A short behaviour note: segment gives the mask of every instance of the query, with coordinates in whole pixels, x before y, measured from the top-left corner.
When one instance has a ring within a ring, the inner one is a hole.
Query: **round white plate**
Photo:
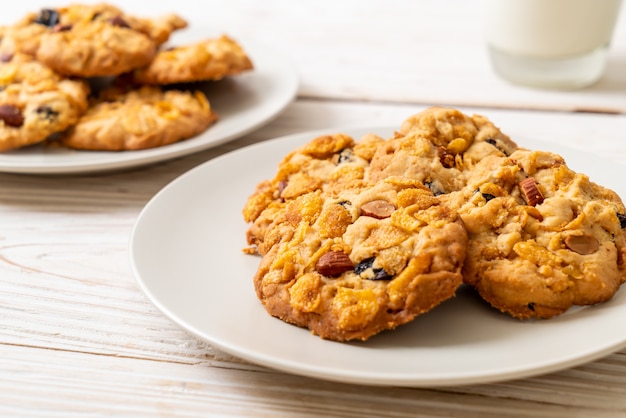
[[[131,265],[142,289],[157,308],[188,332],[231,354],[255,363],[297,374],[337,381],[372,385],[437,386],[484,383],[541,374],[581,364],[615,352],[626,345],[626,289],[622,288],[611,301],[594,307],[576,308],[559,317],[542,321],[518,321],[485,305],[469,288],[462,287],[456,296],[408,324],[376,336],[365,342],[340,343],[323,340],[302,329],[268,316],[254,292],[252,279],[260,257],[243,254],[246,227],[240,211],[260,180],[273,177],[279,160],[291,150],[325,131],[299,134],[253,145],[204,163],[178,178],[157,194],[142,211],[134,228],[130,242]],[[523,146],[535,149],[547,149],[562,154],[573,169],[590,174],[591,179],[626,196],[626,187],[613,173],[624,172],[624,167],[568,149],[524,139]],[[387,138],[394,128],[346,129],[354,138],[371,131]]]
[[[253,71],[207,84],[203,88],[213,108],[219,114],[219,120],[204,132],[198,136],[166,146],[145,150],[118,152],[92,151],[82,151],[41,145],[0,153],[0,172],[43,174],[59,174],[92,172],[119,169],[145,165],[183,156],[215,146],[244,135],[270,121],[282,111],[295,97],[298,87],[298,76],[295,68],[284,54],[265,46],[246,43],[246,51],[251,58],[255,67]]]

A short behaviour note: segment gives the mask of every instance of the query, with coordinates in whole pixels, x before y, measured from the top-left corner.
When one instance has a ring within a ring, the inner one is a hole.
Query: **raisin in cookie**
[[[385,140],[375,135],[366,135],[357,141],[350,136],[343,134],[332,134],[319,136],[285,156],[279,164],[277,172],[273,179],[262,181],[247,201],[243,209],[244,220],[251,224],[247,232],[247,239],[252,248],[248,251],[265,254],[280,236],[266,236],[267,228],[277,219],[277,214],[283,210],[286,203],[308,193],[322,190],[331,196],[342,190],[363,186],[368,166],[377,146]]]
[[[479,115],[469,116],[455,109],[433,107],[408,118],[403,122],[395,137],[379,147],[371,162],[370,179],[376,181],[389,176],[407,176],[424,182],[437,194],[447,193],[461,189],[465,184],[463,172],[470,170],[476,162],[491,154],[508,155],[517,148],[516,144],[487,119]]]
[[[8,62],[0,62],[0,152],[41,142],[51,135],[63,131],[76,123],[81,115],[86,111],[88,104],[87,98],[89,91],[87,84],[81,81],[67,79],[57,74],[49,68],[26,55],[17,54]]]
[[[463,190],[443,197],[457,208],[469,234],[468,256],[464,268],[464,281],[477,289],[481,296],[493,306],[518,318],[549,318],[564,312],[574,305],[590,305],[609,300],[626,279],[626,240],[623,228],[626,224],[626,210],[619,197],[613,192],[590,181],[587,176],[570,170],[560,156],[542,151],[519,150],[507,157],[494,155],[487,157],[473,169]]]
[[[119,90],[115,88],[103,91],[98,102],[94,103],[80,120],[60,139],[61,143],[71,148],[90,150],[108,150],[113,151],[146,149],[169,144],[197,135],[207,129],[218,118],[204,94],[198,90],[194,92],[174,90],[165,91],[155,87],[144,87],[128,91]]]
[[[318,191],[302,194],[287,203],[277,221],[269,228],[280,230],[281,239],[264,255],[254,278],[256,292],[269,314],[289,323],[304,327],[322,338],[340,341],[365,340],[378,333],[406,323],[452,296],[462,282],[461,267],[465,256],[467,236],[458,216],[448,208],[421,183],[407,178],[390,177],[374,185],[350,189],[330,197]]]
[[[166,49],[158,52],[154,58],[147,67],[135,70],[133,74],[136,81],[141,84],[155,84],[159,85],[192,82],[208,80],[217,80],[227,76],[232,76],[253,69],[253,63],[239,44],[228,36],[222,36],[216,39],[211,39],[189,45]]]

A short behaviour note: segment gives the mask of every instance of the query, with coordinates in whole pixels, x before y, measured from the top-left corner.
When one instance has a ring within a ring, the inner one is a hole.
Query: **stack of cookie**
[[[474,287],[479,295],[497,309],[520,319],[553,317],[576,305],[591,305],[609,300],[626,280],[626,208],[615,192],[591,182],[586,175],[572,171],[561,157],[549,152],[521,148],[487,119],[478,115],[468,116],[455,109],[432,108],[408,118],[391,138],[385,139],[371,134],[357,140],[341,133],[317,138],[283,158],[273,179],[261,181],[243,209],[244,220],[249,223],[246,252],[263,256],[253,281],[258,296],[269,313],[285,321],[308,329],[323,338],[341,341],[365,339],[408,322],[452,296],[463,283]]]
[[[0,151],[10,150],[46,141],[55,135],[55,142],[71,148],[94,150],[136,150],[161,146],[192,137],[204,131],[218,119],[204,93],[198,89],[186,88],[182,84],[219,79],[253,69],[252,62],[238,43],[226,36],[176,48],[163,48],[172,33],[187,26],[185,19],[173,14],[151,19],[132,16],[111,5],[102,3],[93,5],[74,4],[56,9],[45,9],[28,15],[11,26],[0,27]]]

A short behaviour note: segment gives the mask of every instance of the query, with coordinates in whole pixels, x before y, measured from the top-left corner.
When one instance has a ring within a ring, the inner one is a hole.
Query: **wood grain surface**
[[[115,172],[65,175],[24,175],[0,173],[0,417],[203,417],[207,416],[258,417],[626,417],[626,349],[589,364],[542,376],[498,383],[447,388],[414,389],[333,383],[279,372],[234,358],[187,334],[158,311],[141,292],[130,269],[128,248],[130,233],[144,205],[164,186],[193,167],[234,149],[287,134],[311,130],[337,131],[349,127],[399,125],[405,118],[433,104],[454,105],[464,111],[486,115],[509,134],[567,146],[592,153],[619,164],[626,164],[626,22],[622,12],[606,79],[591,89],[574,92],[537,91],[511,86],[495,78],[485,60],[476,1],[357,1],[307,3],[272,0],[261,2],[239,0],[226,2],[165,2],[129,1],[124,8],[155,13],[173,8],[191,19],[194,30],[210,34],[224,29],[242,38],[276,44],[292,57],[303,77],[299,96],[279,117],[251,134],[209,150],[162,163]],[[37,0],[3,5],[2,24],[45,4]],[[625,169],[614,174],[623,178]]]

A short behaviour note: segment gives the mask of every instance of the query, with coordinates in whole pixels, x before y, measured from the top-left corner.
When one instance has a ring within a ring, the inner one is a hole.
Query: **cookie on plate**
[[[169,39],[169,35],[175,30],[185,27],[187,23],[181,18],[173,14],[153,19],[145,19],[128,15],[112,5],[102,3],[92,5],[76,4],[54,9],[43,9],[36,13],[31,13],[15,24],[2,29],[2,38],[0,42],[0,54],[4,56],[20,53],[29,54],[61,74],[82,77],[107,76],[120,74],[148,64],[153,58],[158,46]]]
[[[210,39],[189,45],[166,49],[158,52],[148,66],[134,71],[134,79],[141,84],[155,84],[160,85],[182,83],[219,79],[253,69],[252,62],[240,45],[234,40],[227,36],[222,36],[215,39]]]
[[[626,279],[626,210],[617,194],[590,181],[588,176],[572,171],[560,156],[544,151],[517,150],[509,156],[490,155],[474,167],[463,190],[442,197],[457,209],[469,234],[468,254],[464,269],[464,281],[475,287],[483,298],[496,308],[518,318],[549,318],[564,312],[574,305],[591,305],[609,300]]]
[[[339,133],[319,136],[285,156],[279,164],[277,172],[273,179],[260,182],[255,191],[248,199],[243,209],[244,220],[251,224],[247,232],[247,240],[251,247],[248,251],[264,255],[280,236],[266,236],[266,231],[284,208],[286,203],[310,192],[323,191],[331,196],[346,189],[363,186],[368,166],[377,146],[385,140],[373,134],[363,136],[357,141],[349,135]]]
[[[63,131],[78,122],[79,117],[87,110],[89,89],[86,82],[64,78],[31,57],[26,55],[17,54],[12,56],[11,60],[7,62],[0,62],[0,151],[4,151],[22,147],[42,142],[51,135]]]
[[[98,101],[91,106],[77,124],[67,131],[60,140],[63,145],[76,149],[120,151],[125,150],[138,150],[166,145],[192,137],[204,131],[218,119],[204,93],[196,91],[163,90],[159,88],[145,86],[140,88],[127,91],[114,88],[103,91]]]
[[[407,178],[391,177],[372,185],[347,189],[331,197],[318,190],[302,194],[287,203],[274,224],[268,228],[280,231],[281,239],[264,255],[254,278],[256,292],[269,314],[309,330],[322,338],[339,341],[364,340],[384,330],[394,329],[452,297],[462,281],[461,268],[465,256],[467,235],[456,213],[448,208],[426,187],[419,182]]]
[[[476,162],[491,154],[508,155],[517,149],[517,145],[486,118],[478,115],[468,116],[456,109],[432,107],[410,117],[403,122],[395,137],[379,147],[371,162],[370,179],[376,181],[389,176],[407,176],[421,181],[432,189],[437,195],[458,190],[465,185],[463,172],[470,170]]]

